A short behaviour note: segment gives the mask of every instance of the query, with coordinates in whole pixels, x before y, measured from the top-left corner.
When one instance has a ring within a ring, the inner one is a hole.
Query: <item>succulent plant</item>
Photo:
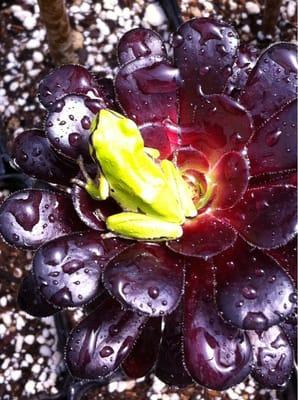
[[[169,56],[160,37],[155,32],[145,29],[135,29],[125,34],[118,45],[120,67],[114,82],[94,77],[82,66],[66,65],[56,69],[41,81],[39,89],[40,102],[49,111],[43,129],[28,129],[16,138],[13,151],[14,164],[31,177],[49,183],[16,192],[9,196],[0,208],[0,232],[9,244],[26,249],[36,250],[31,274],[25,279],[19,293],[19,305],[32,314],[40,317],[51,315],[69,307],[80,307],[96,301],[97,306],[70,334],[66,348],[66,362],[73,376],[83,379],[97,379],[111,375],[120,367],[129,377],[138,378],[152,371],[167,384],[183,386],[194,381],[207,388],[224,390],[242,381],[251,373],[264,387],[281,389],[286,385],[292,372],[295,335],[295,283],[296,244],[294,239],[296,220],[296,45],[287,43],[276,43],[261,53],[250,47],[240,46],[237,34],[229,24],[211,18],[200,18],[183,23],[174,36]]]

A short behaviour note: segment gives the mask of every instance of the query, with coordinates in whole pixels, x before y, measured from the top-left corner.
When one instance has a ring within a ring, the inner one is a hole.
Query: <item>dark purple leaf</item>
[[[173,386],[184,387],[192,383],[192,380],[186,370],[183,363],[184,356],[182,350],[183,330],[183,307],[179,306],[174,312],[165,318],[165,324],[156,367],[155,372],[156,376],[168,385]]]
[[[119,106],[116,101],[114,86],[114,83],[112,79],[99,77],[99,78],[94,77],[97,84],[97,90],[100,95],[100,99],[105,103],[106,107],[107,108],[112,109],[116,111],[118,111]]]
[[[183,226],[183,236],[176,240],[169,241],[167,244],[170,249],[180,254],[193,257],[211,257],[229,248],[236,240],[236,233],[233,228],[224,221],[222,221],[207,213],[204,213],[191,220],[188,220]]]
[[[39,98],[42,104],[47,107],[53,106],[54,102],[66,95],[71,93],[84,94],[91,92],[93,96],[98,94],[96,90],[96,83],[88,70],[81,66],[77,65],[64,65],[54,70],[41,81],[39,87]]]
[[[70,179],[74,177],[78,172],[78,168],[74,165],[63,159],[56,154],[45,135],[44,131],[36,129],[33,129],[22,132],[15,140],[13,146],[13,156],[16,163],[25,173],[35,178],[64,185],[68,185]]]
[[[28,273],[30,274],[24,278],[20,286],[17,299],[18,304],[21,309],[31,315],[38,318],[50,316],[60,311],[60,307],[55,307],[47,302],[43,297],[40,292],[38,288],[34,277],[32,273]]]
[[[127,376],[130,378],[137,379],[142,377],[148,374],[152,369],[156,361],[158,351],[161,337],[161,318],[151,318],[147,323],[143,331],[137,340],[132,350],[128,356],[122,364],[122,368]]]
[[[170,313],[175,309],[181,298],[183,287],[183,277],[184,273],[182,260],[165,247],[153,244],[137,243],[122,252],[109,262],[104,272],[104,286],[125,306],[131,307],[146,314],[154,316],[158,316]]]
[[[147,58],[138,59],[122,66],[116,78],[115,85],[117,97],[121,105],[128,117],[132,119],[139,125],[149,122],[161,123],[165,120],[170,119],[173,123],[177,122],[176,87],[177,89],[178,70],[170,65],[169,63],[160,57],[155,56]]]
[[[217,268],[217,305],[223,317],[230,323],[242,329],[251,330],[264,330],[279,323],[284,319],[292,312],[293,306],[294,287],[289,277],[273,259],[256,249],[254,250],[241,240],[238,240],[234,246],[223,254],[216,257],[214,261]]]
[[[234,98],[238,98],[241,92],[246,84],[248,77],[257,60],[259,53],[258,49],[250,45],[240,45],[238,52],[238,56],[236,59],[235,66],[234,64],[232,74],[229,78],[225,89],[225,93],[233,97]]]
[[[142,57],[155,56],[162,56],[166,57],[166,52],[165,47],[160,36],[155,32],[151,30],[142,28],[136,28],[125,33],[120,40],[118,46],[118,54],[119,62],[122,64],[138,59]]]
[[[148,123],[141,126],[139,128],[143,138],[145,146],[159,150],[160,154],[160,159],[164,159],[169,157],[178,146],[179,140],[178,132],[179,134],[179,126],[169,121],[165,121],[162,123]]]
[[[254,360],[253,377],[262,385],[268,388],[277,389],[281,389],[285,387],[290,377],[293,366],[293,350],[283,330],[278,326],[274,326],[263,332],[248,332],[254,355]]]
[[[285,246],[274,249],[267,251],[267,255],[268,254],[272,257],[288,272],[295,283],[297,286],[297,239],[295,236],[291,241],[286,244]]]
[[[181,127],[182,144],[186,146],[190,144],[204,153],[211,165],[213,165],[219,160],[221,156],[230,151],[240,151],[244,149],[254,132],[250,115],[247,112],[239,103],[224,95],[213,95],[200,98],[200,104],[198,107],[194,102],[188,110],[190,121],[189,123]],[[184,113],[184,117],[188,118]]]
[[[62,193],[36,189],[25,189],[14,193],[6,199],[0,208],[0,231],[6,241],[10,244],[27,249],[36,249],[45,242],[60,236],[68,234],[74,231],[78,231],[83,229],[82,223],[78,218],[73,208],[70,196]]]
[[[263,125],[256,133],[248,147],[248,155],[250,160],[251,172],[252,175],[257,175],[267,173],[277,172],[289,169],[296,169],[297,165],[297,99],[286,105],[286,106]]]
[[[179,93],[180,116],[182,125],[193,122],[189,113],[191,105],[195,106],[200,93],[209,94],[219,94],[223,92],[228,79],[232,73],[232,67],[235,61],[238,44],[238,37],[236,32],[229,24],[210,18],[197,18],[189,21],[183,24],[178,30],[174,42],[174,53],[176,65],[179,69],[180,73],[181,83]]]
[[[102,293],[103,289],[100,280],[103,268],[110,259],[125,246],[125,241],[115,238],[103,239],[97,231],[89,231],[91,232],[77,233],[55,239],[47,243],[40,248],[35,255],[33,262],[33,268],[39,289],[44,297],[52,304],[62,307],[71,307],[80,306],[89,302]]]
[[[236,152],[229,152],[222,156],[211,172],[210,177],[215,186],[214,189],[212,203],[212,208],[217,208],[224,209],[233,207],[242,197],[247,189],[249,176],[249,167],[248,162],[244,156]]]
[[[233,209],[223,211],[222,215],[230,221],[230,222],[248,242],[260,248],[270,249],[284,245],[294,236],[297,219],[296,215],[297,195],[295,187],[287,185],[277,185],[250,189],[247,191],[242,199],[236,205]]]
[[[216,390],[224,390],[240,382],[250,373],[252,357],[251,347],[246,334],[241,331],[226,324],[219,316],[214,302],[213,293],[213,276],[211,264],[199,259],[190,259],[187,269],[185,297],[184,322],[184,351],[186,367],[194,380],[205,387]]]
[[[136,340],[139,335],[146,318],[130,311],[124,311],[118,303],[112,299],[108,298],[88,316],[83,320],[79,324],[71,333],[68,342],[66,350],[66,361],[71,373],[76,377],[83,379],[94,379],[110,375],[124,360],[131,350]]]
[[[263,52],[249,76],[246,86],[240,98],[241,103],[251,112],[256,126],[258,127],[290,101],[296,98],[297,84],[297,46],[292,43],[276,43]]]
[[[76,211],[81,220],[90,228],[100,231],[106,230],[106,228],[104,220],[109,216],[118,213],[122,210],[112,198],[102,201],[95,200],[90,196],[86,190],[76,185],[72,189],[72,200]]]
[[[96,113],[102,108],[104,108],[104,103],[98,99],[92,99],[83,95],[75,95],[71,94],[66,96],[62,99],[58,100],[50,109],[45,125],[46,135],[55,149],[64,156],[73,160],[76,161],[81,154],[85,159],[90,160],[89,149],[89,140],[91,123],[94,118]]]

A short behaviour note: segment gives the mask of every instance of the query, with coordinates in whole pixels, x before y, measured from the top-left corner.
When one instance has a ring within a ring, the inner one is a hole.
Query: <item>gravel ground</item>
[[[40,320],[34,319],[18,309],[16,302],[18,284],[29,268],[31,257],[30,253],[12,249],[0,241],[0,400],[20,400],[24,399],[39,400],[72,400],[80,398],[65,392],[67,377],[62,361],[61,346],[56,330],[62,323],[51,317]],[[0,138],[5,136],[10,139],[25,128],[41,126],[45,113],[40,107],[36,94],[38,82],[53,66],[49,57],[44,28],[39,18],[37,0],[21,0],[9,1],[1,0],[0,8]],[[156,29],[167,41],[169,37],[169,25],[165,15],[157,2],[140,0],[67,0],[71,23],[76,32],[76,43],[78,48],[85,44],[79,51],[80,62],[99,75],[113,76],[117,67],[115,51],[117,41],[128,29],[140,26]],[[296,37],[296,0],[283,0],[280,17],[273,37],[264,35],[262,28],[262,14],[264,7],[262,1],[228,0],[180,0],[183,18],[216,14],[232,22],[238,30],[242,40],[263,47],[276,40],[293,41]],[[194,385],[184,389],[169,388],[155,377],[151,377],[144,381],[115,381],[101,388],[91,387],[82,394],[82,400],[108,399],[163,400],[219,399],[232,400],[244,399],[249,400],[278,399],[275,391],[260,390],[252,379],[221,395],[217,393],[203,390]],[[66,320],[69,325],[83,317],[84,311],[74,313],[69,312]],[[284,399],[291,400],[297,399],[288,392],[284,395]],[[81,388],[73,385],[72,392],[79,393]],[[8,192],[1,190],[0,201]]]

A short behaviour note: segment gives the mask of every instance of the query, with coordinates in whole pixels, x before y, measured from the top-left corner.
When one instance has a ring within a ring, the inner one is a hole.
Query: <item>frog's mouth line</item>
[[[115,200],[124,212],[108,216],[105,220],[108,230],[120,236],[141,240],[172,240],[181,237],[183,233],[182,227],[185,222],[196,217],[207,209],[212,197],[214,185],[209,176],[198,170],[195,164],[180,168],[173,153],[172,160],[161,159],[158,149],[145,147],[143,139],[139,130],[133,121],[116,112],[104,109],[97,114],[91,124],[90,153],[98,167],[94,177],[90,176],[82,159],[78,160],[82,175],[85,181],[74,179],[74,183],[84,188],[92,198],[98,201],[106,200],[109,196]]]

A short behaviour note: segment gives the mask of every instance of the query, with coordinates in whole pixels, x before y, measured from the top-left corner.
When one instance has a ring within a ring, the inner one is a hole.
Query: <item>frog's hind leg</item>
[[[181,237],[183,232],[181,225],[163,220],[160,218],[139,213],[129,212],[122,212],[108,217],[106,221],[107,229],[123,237],[141,240],[159,240],[157,241],[166,240],[172,240]]]

